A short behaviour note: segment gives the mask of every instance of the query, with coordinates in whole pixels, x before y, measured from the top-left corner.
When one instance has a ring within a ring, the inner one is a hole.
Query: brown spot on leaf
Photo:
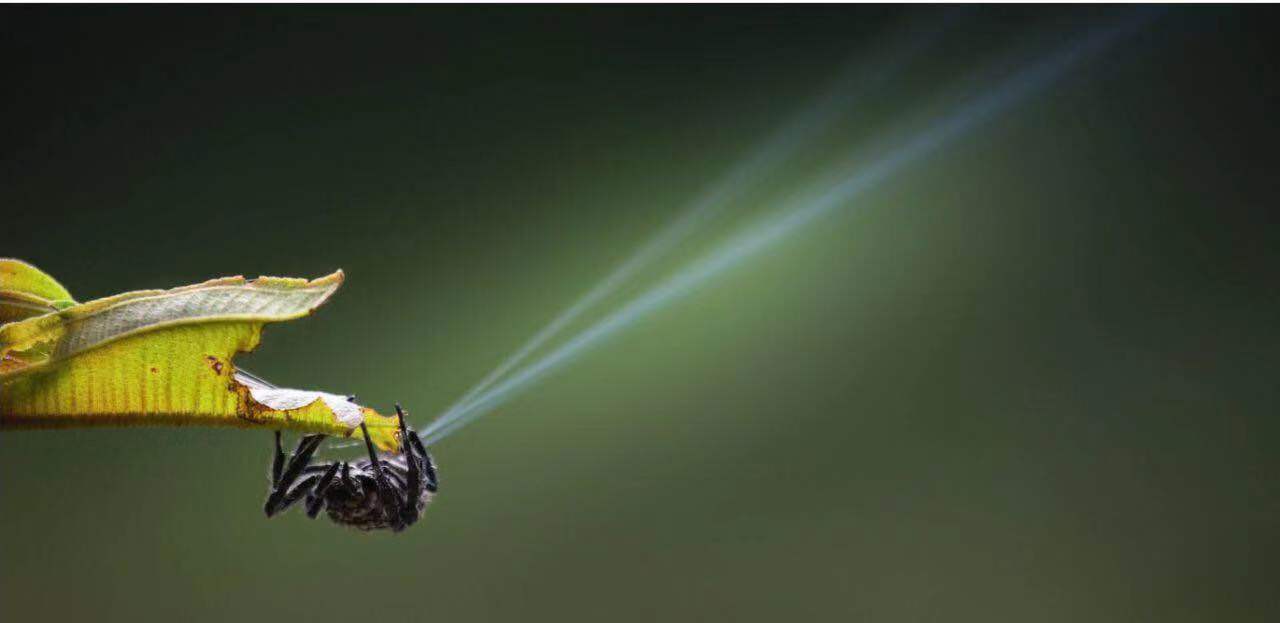
[[[158,373],[158,368],[154,367],[150,367],[150,372],[154,374]]]
[[[215,356],[210,355],[206,357],[209,360],[211,368],[213,369],[216,375],[221,375],[223,368],[223,363]]]

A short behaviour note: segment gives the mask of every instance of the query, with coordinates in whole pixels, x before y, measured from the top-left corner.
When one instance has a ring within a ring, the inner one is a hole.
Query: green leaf
[[[265,323],[289,321],[310,314],[335,292],[344,278],[340,271],[315,280],[268,277],[251,280],[233,276],[175,289],[132,292],[62,308],[51,302],[43,314],[0,326],[0,428],[47,428],[84,426],[193,425],[296,430],[350,437],[364,421],[378,447],[399,448],[397,421],[330,393],[266,387],[235,374],[234,356],[256,348]],[[70,299],[64,288],[54,291],[28,271],[8,290],[28,294],[38,290],[47,302],[54,293]],[[37,275],[48,277],[26,264]]]
[[[50,276],[31,265],[20,260],[5,258],[0,258],[0,325],[13,321],[44,314],[57,309],[60,305],[65,307],[74,304],[71,296],[63,286]]]

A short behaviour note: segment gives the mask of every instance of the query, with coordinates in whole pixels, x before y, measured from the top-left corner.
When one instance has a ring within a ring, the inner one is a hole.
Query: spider
[[[279,431],[275,431],[275,451],[271,474],[271,488],[264,509],[269,518],[305,498],[307,516],[314,519],[323,507],[333,522],[363,530],[389,529],[398,532],[415,523],[429,500],[438,489],[437,475],[431,458],[416,432],[407,428],[402,408],[396,404],[402,452],[379,459],[364,422],[361,426],[369,458],[354,462],[334,462],[322,465],[308,465],[324,438],[322,434],[303,436],[286,464]]]

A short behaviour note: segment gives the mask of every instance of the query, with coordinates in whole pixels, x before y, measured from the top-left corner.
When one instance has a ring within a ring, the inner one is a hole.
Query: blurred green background
[[[355,533],[293,512],[269,521],[262,516],[271,439],[263,432],[189,429],[3,432],[0,438],[0,615],[5,620],[445,620],[963,620],[1112,621],[1275,620],[1280,515],[1277,481],[1277,283],[1275,108],[1279,97],[1272,11],[1188,8],[1171,13],[1017,110],[905,171],[858,203],[646,320],[435,447],[443,489],[420,525],[401,535]],[[846,67],[936,17],[937,9],[885,7],[6,7],[1,8],[0,252],[44,267],[82,300],[134,289],[177,286],[227,274],[318,276],[341,266],[349,281],[316,317],[267,329],[262,347],[239,362],[280,384],[353,393],[381,410],[400,400],[423,425],[607,272]],[[836,128],[610,304],[626,300],[883,130],[912,127],[983,87],[983,72],[1053,48],[1110,10],[976,8]]]

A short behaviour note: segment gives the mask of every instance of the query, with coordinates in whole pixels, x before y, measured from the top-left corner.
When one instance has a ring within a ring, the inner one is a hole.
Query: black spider
[[[406,428],[403,410],[397,405],[402,453],[379,459],[364,423],[361,427],[369,457],[355,462],[334,462],[323,465],[309,465],[311,459],[326,435],[309,435],[302,438],[286,465],[279,430],[275,434],[275,452],[271,474],[272,485],[265,506],[268,518],[306,497],[307,517],[315,518],[323,506],[333,522],[364,530],[389,529],[397,532],[415,523],[429,500],[439,488],[433,461],[415,431]]]

